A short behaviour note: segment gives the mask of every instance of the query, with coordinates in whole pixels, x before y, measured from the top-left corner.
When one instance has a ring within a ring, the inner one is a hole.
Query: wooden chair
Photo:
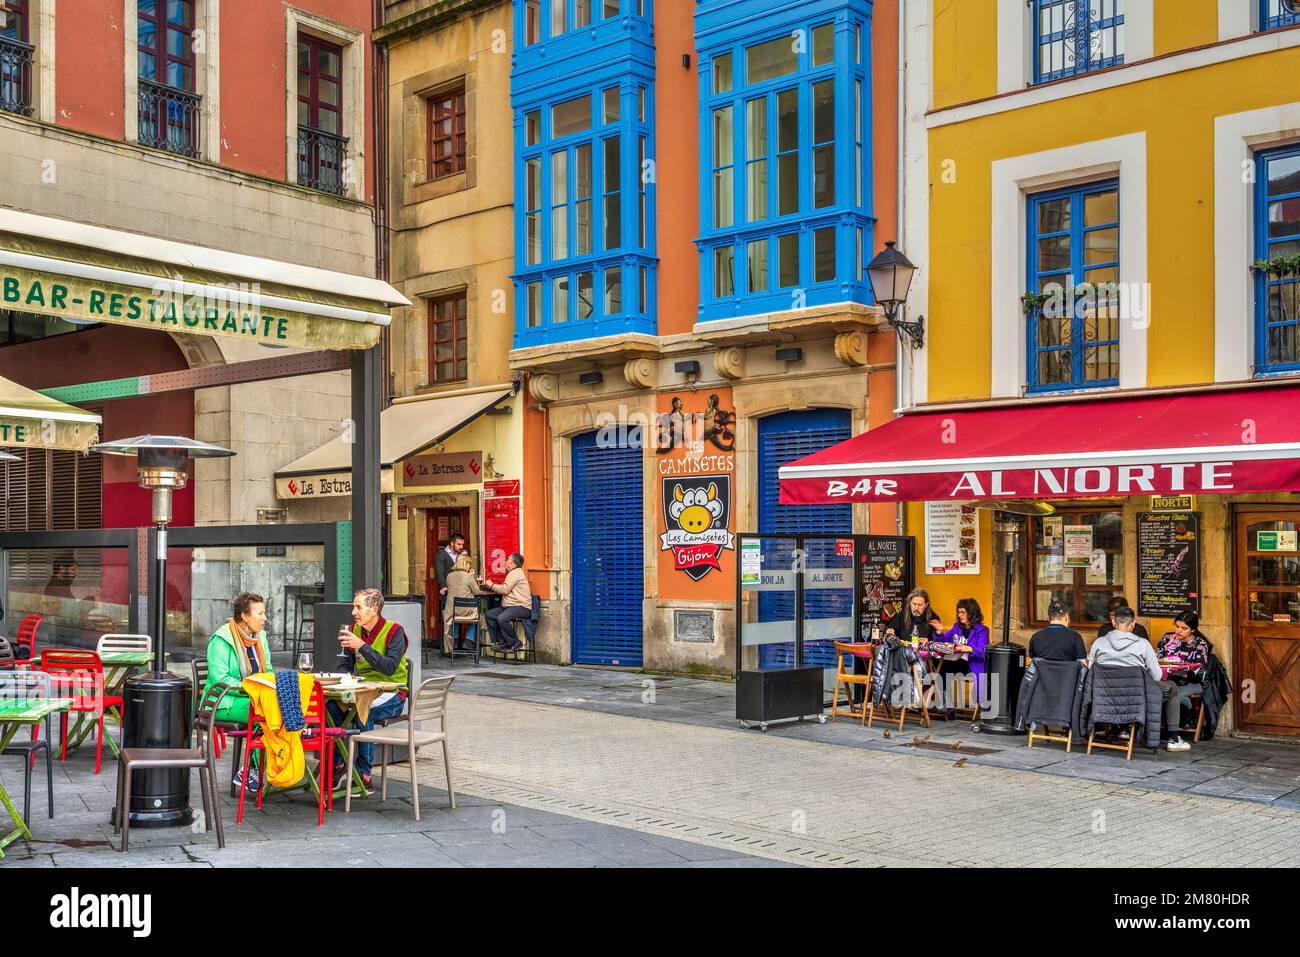
[[[1114,744],[1096,741],[1097,730],[1095,724],[1088,735],[1087,754],[1091,755],[1094,746],[1098,748],[1122,751],[1126,753],[1126,759],[1131,761],[1136,734],[1137,722],[1130,722],[1128,726],[1128,736],[1127,743]]]
[[[369,743],[379,746],[381,753],[381,778],[380,801],[386,800],[387,767],[390,747],[407,746],[414,814],[416,821],[420,821],[420,810],[416,763],[419,747],[440,742],[443,753],[450,807],[455,810],[456,804],[447,733],[447,703],[453,676],[431,678],[422,682],[412,698],[408,714],[395,716],[386,726],[350,736],[348,742],[347,780],[351,782],[357,743]],[[421,731],[418,726],[424,721],[439,721],[439,731]],[[350,813],[351,787],[345,799],[345,813]],[[406,728],[395,726],[405,722]]]
[[[928,728],[932,726],[927,698],[933,693],[933,688],[925,688],[923,684],[920,663],[913,663],[911,670],[914,692],[920,703],[919,705],[904,704],[899,707],[897,729],[901,731],[905,721],[909,719],[909,710],[911,720],[921,723]],[[892,719],[893,705],[890,699],[892,690],[887,688],[884,698],[886,712]],[[871,727],[874,720],[874,703],[869,708],[867,727]]]
[[[1203,695],[1199,694],[1191,694],[1192,707],[1197,711],[1197,718],[1194,730],[1193,741],[1199,743],[1201,739],[1201,734],[1204,726],[1206,710]]]
[[[122,837],[121,852],[127,852],[129,836],[129,807],[132,776],[135,770],[162,769],[199,769],[205,829],[210,832],[215,826],[219,848],[225,848],[219,793],[217,786],[213,728],[215,715],[230,687],[220,684],[201,700],[196,719],[196,746],[192,748],[125,748],[119,755],[116,813],[114,817],[115,834],[120,831]]]
[[[860,719],[860,724],[865,724],[871,707],[871,678],[874,661],[872,654],[874,646],[870,643],[844,643],[836,641],[834,645],[837,662],[837,669],[831,715],[832,723],[839,714]],[[867,659],[866,674],[861,674],[845,671],[845,657]],[[857,711],[853,710],[853,690],[854,686],[862,686],[865,690],[861,710]],[[845,685],[848,702],[847,710],[838,709],[838,697],[841,685]]]
[[[101,636],[97,643],[96,653],[102,657],[107,654],[118,653],[148,652],[152,650],[150,636],[141,634],[106,634]]]
[[[1036,731],[1037,722],[1031,722],[1028,732],[1028,747],[1033,749],[1035,741],[1061,743],[1066,745],[1066,752],[1070,753],[1072,749],[1072,733],[1070,727],[1065,727],[1054,734],[1049,725],[1043,724],[1044,731]],[[1109,747],[1109,745],[1099,744],[1098,747]]]
[[[954,713],[969,712],[969,721],[978,721],[981,709],[978,683],[974,674],[969,673],[964,675],[956,675],[952,686],[954,691],[953,702]]]

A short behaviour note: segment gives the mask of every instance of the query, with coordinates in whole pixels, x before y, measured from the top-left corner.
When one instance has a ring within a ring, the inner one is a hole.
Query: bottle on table
[[[914,649],[919,649],[920,645],[920,640],[918,627],[914,624],[912,627],[911,638],[911,643]]]

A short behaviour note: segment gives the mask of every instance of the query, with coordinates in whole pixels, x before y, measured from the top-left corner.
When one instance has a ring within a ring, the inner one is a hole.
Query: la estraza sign
[[[788,504],[813,504],[831,501],[872,502],[1093,497],[1103,495],[1227,493],[1300,489],[1300,459],[1254,459],[1238,461],[1217,461],[1003,470],[885,474],[855,478],[781,477],[781,501]]]

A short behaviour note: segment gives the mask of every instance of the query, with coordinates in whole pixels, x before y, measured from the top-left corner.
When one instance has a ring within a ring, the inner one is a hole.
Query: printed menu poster
[[[1064,525],[1063,530],[1064,552],[1064,563],[1067,568],[1090,568],[1092,563],[1093,541],[1093,527],[1088,525]]]
[[[881,628],[901,610],[907,594],[913,588],[914,576],[912,566],[913,539],[909,537],[868,536],[858,555],[860,606],[858,616],[858,642],[870,640],[872,627]]]
[[[492,583],[502,583],[507,572],[506,561],[509,555],[520,551],[520,514],[519,481],[485,482],[483,505],[484,531],[485,578]]]
[[[979,569],[979,509],[972,505],[959,502],[925,502],[926,527],[925,544],[925,559],[928,573],[933,575],[948,574],[979,574]]]
[[[1165,618],[1172,617],[1185,610],[1200,612],[1199,583],[1199,514],[1192,512],[1175,513],[1140,513],[1137,526],[1139,614]]]

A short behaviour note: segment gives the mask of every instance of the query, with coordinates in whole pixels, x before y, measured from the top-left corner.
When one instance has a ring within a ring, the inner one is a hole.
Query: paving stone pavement
[[[572,707],[462,693],[453,695],[450,713],[453,756],[460,788],[478,796],[598,822],[616,822],[639,833],[683,838],[723,850],[738,849],[776,861],[820,865],[926,866],[976,864],[999,866],[1300,866],[1300,812],[1287,807],[984,765],[947,756],[942,761],[678,721],[652,721]],[[442,775],[441,761],[421,759],[420,780],[433,783]]]

